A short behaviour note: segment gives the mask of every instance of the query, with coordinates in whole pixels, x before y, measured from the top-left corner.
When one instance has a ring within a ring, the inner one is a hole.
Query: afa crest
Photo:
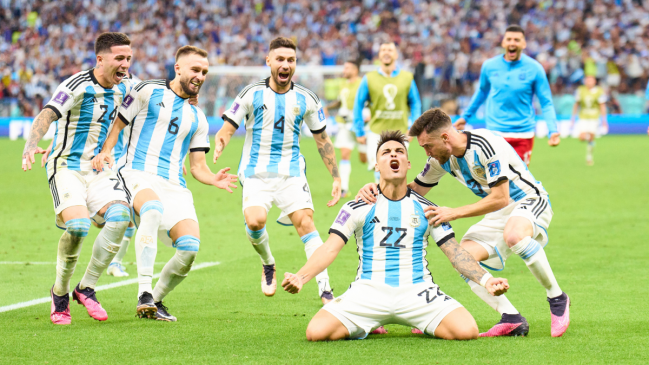
[[[414,228],[415,228],[419,227],[421,223],[419,215],[414,214],[412,215],[411,216],[410,225]]]
[[[486,178],[486,175],[484,167],[477,161],[475,161],[473,166],[472,168],[474,172],[477,176],[482,176],[480,177]]]
[[[301,111],[299,106],[294,106],[293,110],[293,114],[296,115],[300,115]]]

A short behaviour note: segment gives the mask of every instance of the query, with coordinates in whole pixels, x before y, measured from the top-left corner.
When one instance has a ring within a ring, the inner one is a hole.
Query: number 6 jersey
[[[237,128],[245,121],[246,135],[242,155],[238,171],[239,178],[243,179],[259,173],[275,173],[281,175],[297,177],[304,173],[304,159],[300,152],[299,140],[302,123],[305,122],[313,134],[322,133],[326,127],[325,116],[319,99],[313,92],[298,84],[291,83],[291,88],[285,94],[278,94],[271,89],[268,78],[247,86],[238,94],[230,109],[223,114],[223,120]]]
[[[150,80],[139,83],[124,100],[119,110],[119,116],[127,125],[124,130],[124,139],[126,143],[126,151],[122,155],[118,163],[119,169],[146,171],[164,178],[175,184],[186,187],[186,182],[183,176],[182,166],[188,152],[209,152],[210,144],[208,135],[209,125],[203,112],[198,108],[189,104],[189,99],[180,98],[170,87],[168,80]]]
[[[402,200],[394,201],[387,198],[379,191],[376,204],[370,205],[363,202],[350,201],[343,206],[328,233],[339,235],[346,243],[353,234],[356,239],[359,258],[356,280],[366,279],[383,283],[395,287],[433,281],[432,276],[427,267],[426,251],[430,234],[438,246],[454,237],[454,232],[448,222],[436,227],[430,227],[424,213],[424,206],[435,205],[409,188]]]

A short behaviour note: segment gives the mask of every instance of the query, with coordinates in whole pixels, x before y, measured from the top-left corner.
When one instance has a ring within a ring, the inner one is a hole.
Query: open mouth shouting
[[[518,52],[518,48],[516,47],[511,47],[507,49],[507,55],[509,59],[513,59],[517,58]]]
[[[120,81],[127,76],[126,72],[122,72],[118,71],[115,74],[115,79],[119,81]]]
[[[400,164],[398,160],[394,159],[390,161],[390,168],[391,168],[393,172],[398,172],[400,167]]]
[[[202,83],[196,80],[192,80],[191,82],[190,80],[190,84],[194,86],[197,90],[201,88]]]
[[[278,81],[283,84],[288,82],[290,77],[290,72],[286,72],[279,70],[278,73]]]

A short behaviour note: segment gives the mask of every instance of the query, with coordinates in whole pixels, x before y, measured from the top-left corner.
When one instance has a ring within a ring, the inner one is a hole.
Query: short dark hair
[[[208,55],[207,51],[197,47],[189,45],[187,45],[178,49],[176,53],[175,58],[176,62],[177,62],[179,58],[185,55],[193,54],[197,54],[207,59]]]
[[[430,109],[425,112],[414,122],[409,131],[409,136],[417,137],[424,131],[429,134],[447,127],[453,123],[450,118],[441,108],[433,108],[435,109]]]
[[[507,27],[505,32],[513,32],[522,33],[524,37],[525,35],[524,29],[521,26],[516,24],[512,24]]]
[[[130,46],[131,42],[129,38],[126,34],[117,32],[107,32],[99,35],[95,42],[95,55],[102,53],[111,51],[111,47],[116,46],[124,46],[122,45]]]
[[[294,50],[297,51],[297,47],[294,41],[289,38],[283,37],[277,37],[271,41],[269,47],[269,52],[275,49],[282,48],[289,48]]]
[[[406,147],[407,138],[401,131],[397,130],[390,130],[386,131],[383,131],[380,136],[377,146],[376,154],[378,155],[380,149],[382,145],[390,141],[395,141],[401,143],[405,147],[407,152],[407,145]]]
[[[360,59],[356,58],[351,58],[353,59],[348,59],[344,62],[346,63],[350,63],[353,64],[360,72],[360,66],[361,62]]]

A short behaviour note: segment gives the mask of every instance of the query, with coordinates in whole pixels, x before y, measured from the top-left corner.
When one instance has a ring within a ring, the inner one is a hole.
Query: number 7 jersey
[[[189,104],[189,99],[180,98],[170,87],[168,80],[150,80],[139,83],[124,100],[119,110],[119,116],[127,125],[124,130],[124,139],[126,143],[126,151],[122,155],[118,163],[119,169],[145,171],[161,177],[175,184],[186,187],[186,182],[183,176],[182,166],[188,152],[208,152],[210,148],[208,132],[209,126],[204,113],[198,108]]]
[[[408,188],[406,195],[401,200],[395,201],[388,199],[380,191],[375,205],[369,205],[363,202],[350,201],[343,206],[328,233],[338,235],[346,242],[353,235],[355,236],[359,258],[356,280],[370,280],[396,287],[426,282],[433,282],[432,276],[427,267],[426,252],[429,237],[431,234],[438,247],[455,236],[450,224],[445,223],[437,227],[430,227],[424,213],[424,207],[434,204]]]
[[[314,135],[325,131],[326,125],[324,113],[319,99],[313,92],[298,84],[291,83],[291,88],[285,94],[279,94],[271,89],[268,78],[244,88],[237,97],[230,108],[223,115],[224,121],[233,125],[236,129],[245,121],[246,135],[242,155],[238,171],[239,178],[243,179],[259,173],[275,173],[281,175],[297,177],[304,173],[304,159],[300,152],[299,140],[302,123],[305,122]]]

